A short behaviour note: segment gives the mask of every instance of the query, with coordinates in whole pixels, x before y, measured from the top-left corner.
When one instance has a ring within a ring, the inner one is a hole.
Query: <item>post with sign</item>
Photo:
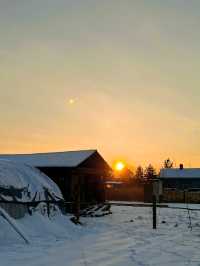
[[[156,194],[155,196],[153,192],[152,202],[153,204],[153,229],[156,229],[157,227],[157,205]],[[155,184],[154,182],[153,185]]]
[[[162,194],[162,184],[160,180],[158,179],[154,179],[153,182],[153,192],[152,199],[153,215],[153,229],[157,229],[157,202],[158,202],[160,197]]]

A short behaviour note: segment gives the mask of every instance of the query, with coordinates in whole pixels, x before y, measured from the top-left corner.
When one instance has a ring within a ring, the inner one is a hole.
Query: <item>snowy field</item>
[[[192,232],[188,226],[189,223],[187,211],[171,209],[159,209],[158,212],[159,219],[158,230],[154,231],[152,228],[152,217],[151,208],[135,207],[116,207],[112,207],[113,214],[100,218],[82,218],[83,226],[76,226],[69,222],[69,217],[58,215],[51,218],[51,220],[38,214],[22,219],[18,224],[22,230],[30,240],[30,245],[26,245],[10,228],[1,218],[0,221],[1,230],[0,235],[0,266],[7,266],[73,266],[127,266],[132,265],[136,266],[153,265],[165,266],[170,265],[200,265],[200,212],[194,211],[191,212],[192,222]]]

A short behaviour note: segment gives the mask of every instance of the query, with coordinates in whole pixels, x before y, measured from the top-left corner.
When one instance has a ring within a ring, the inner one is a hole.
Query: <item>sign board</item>
[[[162,181],[157,179],[158,180],[154,180],[153,183],[153,195],[156,196],[157,199],[159,199],[159,198],[163,193],[163,188]]]

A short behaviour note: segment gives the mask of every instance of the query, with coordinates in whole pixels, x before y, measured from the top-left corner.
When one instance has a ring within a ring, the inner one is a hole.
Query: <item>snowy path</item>
[[[101,218],[85,218],[83,221],[85,225],[83,228],[79,228],[67,238],[63,236],[63,238],[51,241],[42,240],[37,237],[30,246],[18,245],[14,247],[1,249],[0,253],[1,259],[3,256],[3,264],[0,263],[1,266],[22,266],[26,265],[33,266],[122,266],[127,266],[131,265],[138,266],[152,265],[157,266],[167,266],[200,265],[200,254],[199,250],[200,244],[200,213],[194,212],[192,214],[193,231],[191,232],[188,228],[187,212],[180,210],[163,209],[159,211],[159,227],[156,232],[151,229],[151,208],[113,207],[113,214],[109,216]]]

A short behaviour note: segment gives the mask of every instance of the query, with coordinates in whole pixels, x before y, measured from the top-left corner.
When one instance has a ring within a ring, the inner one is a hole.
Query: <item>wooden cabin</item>
[[[48,176],[58,185],[61,190],[64,197],[67,202],[72,202],[76,196],[77,190],[80,190],[80,201],[84,204],[90,203],[92,202],[97,203],[105,201],[105,179],[110,175],[111,169],[107,162],[103,158],[98,152],[97,150],[83,150],[81,151],[72,151],[60,152],[46,153],[28,154],[6,155],[0,155],[0,159],[5,159],[24,163],[37,168]]]
[[[180,168],[167,168],[161,169],[159,177],[160,181],[161,180],[163,187],[163,200],[166,202],[181,202],[200,203],[200,169],[198,168],[184,168],[182,164],[181,163]]]

